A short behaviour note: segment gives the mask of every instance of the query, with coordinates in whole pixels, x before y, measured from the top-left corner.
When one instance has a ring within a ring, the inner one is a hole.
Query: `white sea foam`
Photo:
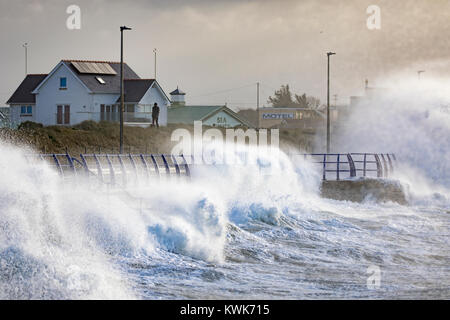
[[[379,104],[381,111],[370,110],[365,125],[355,125],[349,135],[343,137],[342,151],[395,152],[398,158],[397,177],[410,188],[411,206],[368,202],[360,204],[319,198],[320,174],[308,162],[293,162],[283,153],[274,161],[251,147],[246,153],[251,165],[193,166],[191,182],[180,179],[153,181],[144,186],[105,191],[80,181],[76,186],[62,182],[54,170],[42,163],[30,164],[25,161],[22,150],[0,143],[0,298],[63,298],[212,298],[290,298],[327,296],[360,297],[410,297],[408,288],[414,287],[418,298],[422,287],[432,289],[436,297],[448,297],[448,275],[444,263],[448,257],[449,226],[448,221],[448,170],[445,164],[450,156],[448,115],[438,113],[446,95],[436,104],[424,94],[417,95],[404,89],[389,104]],[[366,267],[372,263],[382,267],[386,289],[377,293],[367,292],[365,277]],[[414,98],[407,109],[409,94]],[[224,153],[235,152],[225,148]],[[432,84],[444,90],[439,84]]]

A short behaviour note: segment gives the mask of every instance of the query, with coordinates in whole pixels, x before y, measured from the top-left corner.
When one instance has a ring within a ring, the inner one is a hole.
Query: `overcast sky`
[[[261,82],[261,102],[265,103],[269,95],[282,84],[290,84],[293,91],[317,96],[325,103],[326,91],[326,52],[332,50],[338,54],[332,57],[332,94],[338,94],[338,103],[346,103],[350,95],[361,95],[366,77],[373,86],[392,74],[400,72],[417,78],[417,70],[427,70],[423,77],[450,76],[450,0],[285,0],[275,1],[255,0],[251,1],[209,0],[182,1],[120,0],[40,0],[0,0],[1,52],[0,104],[3,105],[24,77],[24,41],[29,43],[29,73],[48,73],[62,59],[120,60],[120,24],[134,28],[125,34],[125,60],[142,78],[153,78],[153,48],[157,48],[157,79],[167,93],[179,86],[187,95],[188,102],[202,104],[222,104],[226,102],[233,107],[256,107],[256,82]],[[76,3],[81,9],[81,30],[70,30],[66,27],[67,7]],[[381,30],[369,30],[365,22],[369,16],[366,12],[368,5],[378,5],[381,10]]]

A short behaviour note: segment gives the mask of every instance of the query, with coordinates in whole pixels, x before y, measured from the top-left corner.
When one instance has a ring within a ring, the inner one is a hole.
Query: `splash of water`
[[[348,126],[340,134],[335,142],[337,150],[364,150],[364,152],[394,152],[398,158],[397,178],[409,185],[411,191],[416,200],[425,196],[433,198],[438,202],[438,198],[449,200],[450,179],[450,102],[449,79],[423,79],[419,81],[397,77],[393,77],[381,85],[385,89],[379,89],[353,110],[348,122]]]
[[[63,183],[53,170],[42,163],[30,165],[24,160],[22,151],[0,143],[0,260],[0,298],[49,298],[54,299],[77,298],[98,298],[211,297],[211,291],[223,292],[216,297],[233,297],[234,292],[243,292],[244,297],[271,297],[255,295],[269,290],[276,284],[281,297],[298,297],[305,294],[336,293],[346,297],[346,289],[336,289],[337,278],[346,283],[357,280],[364,282],[365,266],[372,263],[380,264],[392,273],[386,273],[393,284],[389,292],[410,286],[402,279],[414,276],[418,269],[405,268],[406,276],[397,276],[396,269],[402,261],[412,264],[428,263],[438,270],[448,256],[442,250],[449,247],[445,242],[448,227],[445,223],[445,212],[431,210],[431,216],[424,215],[422,211],[392,204],[380,205],[372,203],[355,204],[321,199],[319,195],[320,176],[309,163],[293,163],[282,152],[277,160],[261,158],[261,153],[250,147],[246,157],[260,159],[252,165],[229,165],[192,168],[193,181],[173,180],[151,182],[147,185],[106,192],[82,182],[75,186]],[[416,193],[422,188],[435,195],[421,205],[448,206],[445,197],[448,186],[448,172],[439,159],[449,160],[449,140],[441,141],[449,132],[448,118],[438,113],[438,107],[445,97],[436,104],[420,95],[413,99],[425,98],[426,105],[412,103],[410,109],[404,106],[410,99],[406,91],[376,109],[364,110],[366,123],[361,122],[358,113],[354,115],[352,131],[341,145],[342,149],[362,151],[362,147],[371,146],[369,152],[395,152],[400,161],[407,164],[397,171],[399,177],[413,185]],[[425,285],[438,283],[437,273],[419,272],[419,278],[431,277]],[[173,283],[174,276],[181,284],[184,280],[196,296],[188,296],[182,286]],[[351,288],[358,297],[365,295],[364,287],[358,282]],[[138,287],[143,280],[149,290]],[[427,151],[428,157],[416,147]],[[313,288],[310,281],[318,281]],[[431,244],[428,252],[422,251]],[[285,270],[278,267],[282,262]]]

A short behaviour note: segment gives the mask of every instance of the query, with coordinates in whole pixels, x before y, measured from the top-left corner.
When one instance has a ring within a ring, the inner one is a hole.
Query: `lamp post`
[[[156,69],[157,65],[156,64],[157,54],[157,50],[155,47],[153,51],[154,53],[154,78],[156,81]]]
[[[126,30],[130,30],[132,29],[125,26],[121,26],[120,28],[121,36],[121,54],[120,75],[120,144],[119,153],[122,154],[123,152],[123,132],[124,112],[124,86],[123,69],[124,71],[123,62],[123,31]]]
[[[29,68],[27,68],[28,60],[27,47],[28,49],[28,43],[24,43],[23,46],[25,49],[25,75],[26,77],[28,73],[27,69]]]
[[[327,135],[326,152],[330,154],[330,57],[331,55],[335,55],[337,53],[332,52],[328,52],[327,55]]]
[[[260,121],[259,108],[260,92],[260,84],[261,83],[257,82],[257,98],[256,96],[257,100],[257,130],[259,133],[260,125]]]
[[[425,70],[419,70],[418,72],[417,70],[418,76],[418,80],[422,79],[421,78],[421,74],[425,72]]]

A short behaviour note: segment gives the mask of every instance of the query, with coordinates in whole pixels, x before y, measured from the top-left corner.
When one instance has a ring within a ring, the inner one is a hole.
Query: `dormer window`
[[[61,77],[60,80],[60,88],[58,89],[63,90],[67,89],[67,78],[65,77]]]
[[[100,77],[96,77],[97,81],[101,84],[103,85],[107,83]]]

